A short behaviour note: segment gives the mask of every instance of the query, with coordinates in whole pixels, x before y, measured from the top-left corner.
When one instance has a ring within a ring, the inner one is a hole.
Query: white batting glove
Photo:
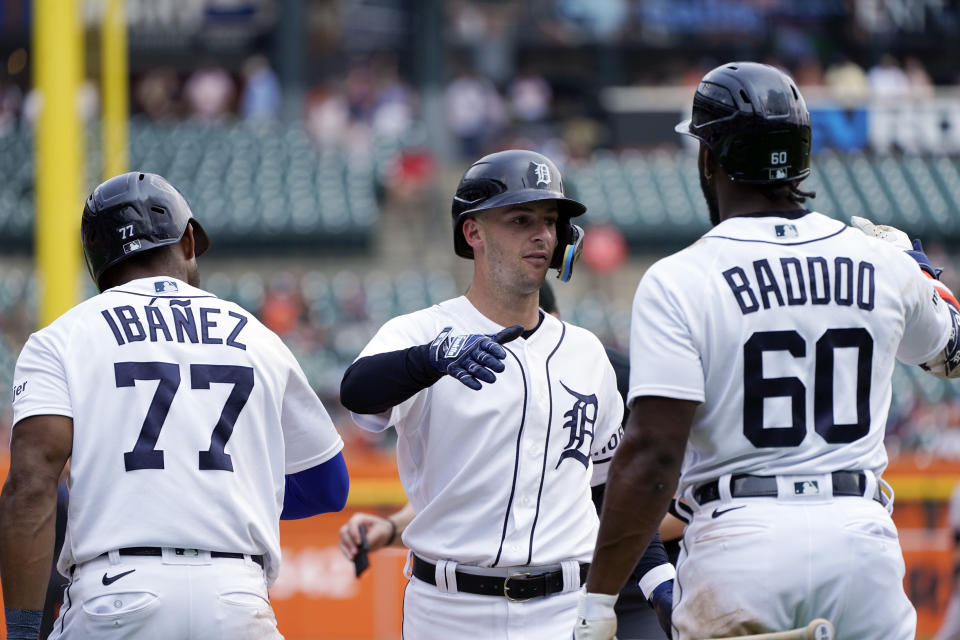
[[[618,598],[617,594],[588,593],[585,588],[581,590],[577,612],[578,616],[573,635],[575,640],[616,640],[617,621],[614,606]]]
[[[857,216],[851,216],[851,226],[860,230],[866,235],[880,239],[890,243],[904,251],[912,251],[913,245],[908,235],[901,230],[889,225],[877,225],[868,219]]]

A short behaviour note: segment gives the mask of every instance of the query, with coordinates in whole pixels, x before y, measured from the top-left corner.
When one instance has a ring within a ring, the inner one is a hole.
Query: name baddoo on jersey
[[[131,305],[122,305],[100,311],[118,345],[144,341],[186,342],[216,345],[222,344],[246,351],[246,344],[240,341],[240,334],[248,322],[248,318],[242,314],[213,307],[200,307],[195,309],[186,301],[171,300],[170,306],[145,305],[140,312]]]
[[[752,268],[732,267],[722,273],[742,313],[747,314],[776,305],[780,307],[811,304],[820,305],[831,303],[841,306],[857,305],[862,310],[873,311],[875,298],[875,266],[867,261],[855,261],[848,257],[836,257],[831,260],[823,257],[808,257],[804,259],[789,257],[774,262],[764,259],[753,261]]]

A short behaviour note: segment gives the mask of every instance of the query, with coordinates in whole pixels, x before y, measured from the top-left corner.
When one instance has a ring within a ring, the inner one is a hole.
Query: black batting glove
[[[506,352],[500,345],[516,339],[524,331],[521,325],[512,325],[493,335],[479,334],[451,335],[452,327],[445,327],[429,347],[429,361],[434,368],[455,378],[468,387],[474,390],[481,390],[481,382],[493,383],[496,378],[495,373],[503,372],[506,366],[501,362],[506,356]]]

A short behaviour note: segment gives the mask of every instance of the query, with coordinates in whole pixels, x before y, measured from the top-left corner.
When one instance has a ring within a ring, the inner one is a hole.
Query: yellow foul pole
[[[105,10],[103,15],[101,33],[101,56],[103,111],[102,129],[103,133],[104,180],[128,171],[128,56],[125,5],[126,0],[105,0]]]
[[[34,0],[33,45],[35,82],[41,96],[35,143],[36,167],[35,195],[36,199],[35,239],[37,271],[39,279],[39,326],[45,326],[76,303],[78,295],[78,275],[81,264],[79,226],[83,197],[81,190],[82,147],[78,94],[83,67],[82,25],[77,0]]]

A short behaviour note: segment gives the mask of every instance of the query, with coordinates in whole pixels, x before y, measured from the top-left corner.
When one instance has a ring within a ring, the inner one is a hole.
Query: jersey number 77
[[[155,448],[162,428],[181,380],[179,364],[164,362],[118,362],[114,364],[116,387],[134,387],[137,380],[159,380],[158,384],[137,440],[132,450],[124,453],[125,470],[164,469],[164,451]],[[209,449],[199,452],[199,470],[233,471],[231,456],[225,452],[225,446],[232,434],[237,418],[245,405],[254,386],[253,368],[244,366],[205,364],[194,364],[190,366],[191,389],[210,389],[211,383],[225,383],[233,386],[212,433]]]

